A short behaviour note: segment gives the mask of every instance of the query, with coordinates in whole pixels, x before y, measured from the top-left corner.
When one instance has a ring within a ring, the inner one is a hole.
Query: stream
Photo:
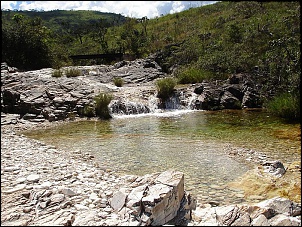
[[[225,151],[226,147],[231,146],[258,150],[272,159],[277,159],[283,162],[291,162],[301,158],[301,140],[288,136],[293,132],[300,131],[300,124],[288,124],[262,110],[229,110],[213,111],[191,110],[172,110],[154,113],[131,115],[115,115],[111,120],[86,120],[72,122],[53,128],[23,132],[26,136],[37,139],[61,148],[67,151],[79,149],[83,152],[88,152],[93,154],[100,165],[110,169],[118,174],[132,174],[141,175],[173,169],[184,172],[185,180],[185,190],[195,196],[202,202],[216,201],[221,204],[238,203],[245,202],[243,190],[227,187],[228,183],[234,181],[248,171],[255,167],[255,163],[230,157]]]

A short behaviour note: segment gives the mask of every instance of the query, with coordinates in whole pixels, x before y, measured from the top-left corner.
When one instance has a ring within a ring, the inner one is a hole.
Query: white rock
[[[125,204],[127,196],[128,195],[122,192],[123,191],[119,191],[115,193],[114,194],[110,202],[111,207],[116,211],[120,211],[120,210]]]
[[[48,181],[44,182],[41,184],[42,189],[43,188],[48,189],[50,186],[51,188],[52,183]]]
[[[10,194],[24,189],[25,187],[26,189],[26,184],[20,184],[18,185],[14,188],[6,190],[5,190],[0,191],[5,194]]]
[[[21,169],[17,166],[8,166],[10,167],[5,167],[3,170],[6,172],[11,172]]]
[[[81,204],[76,204],[74,205],[77,210],[88,210],[89,208],[88,207]]]
[[[267,218],[262,214],[259,215],[259,216],[252,220],[251,225],[254,226],[268,226],[269,224]]]
[[[99,198],[97,194],[95,193],[91,193],[89,199],[93,201],[94,200],[98,199]]]
[[[283,214],[279,214],[275,216],[268,220],[269,225],[272,226],[301,226],[301,220],[297,219],[299,218],[287,216]]]
[[[25,182],[26,180],[27,179],[23,177],[21,178],[16,179],[16,182],[21,183]]]
[[[32,182],[38,182],[40,178],[40,176],[36,174],[32,174],[27,177],[27,181]]]

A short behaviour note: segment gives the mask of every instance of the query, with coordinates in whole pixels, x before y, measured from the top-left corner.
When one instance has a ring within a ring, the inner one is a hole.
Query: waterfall
[[[190,95],[187,94],[189,93],[183,93],[185,92],[181,91],[177,94],[175,94],[165,101],[165,109],[174,110],[174,109],[181,110],[191,110],[195,109],[195,102],[198,96],[194,93],[190,93]]]
[[[112,100],[108,107],[111,114],[124,115],[136,114],[149,113],[150,111],[149,107],[146,105],[142,103],[138,102],[130,101],[126,99],[124,100],[119,99],[119,100]]]
[[[164,101],[162,101],[154,95],[149,95],[148,100],[144,100],[134,101],[127,98],[121,98],[114,100],[112,100],[108,107],[111,114],[118,115],[146,114],[147,113],[157,113],[165,111],[180,110],[191,110],[195,109],[196,94],[192,93],[193,94],[188,95],[182,92],[178,92],[180,93],[175,94]]]

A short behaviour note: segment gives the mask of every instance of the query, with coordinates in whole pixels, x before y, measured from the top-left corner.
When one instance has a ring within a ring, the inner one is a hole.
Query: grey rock
[[[281,177],[285,174],[286,170],[282,162],[281,162],[277,160],[275,161],[267,161],[262,164],[263,165],[265,169],[264,168],[264,172],[266,172],[277,177]]]
[[[119,190],[115,193],[114,193],[110,203],[111,207],[116,211],[120,211],[124,206],[126,201],[127,196],[128,195],[123,192]]]
[[[257,207],[258,206],[262,208],[275,210],[273,211],[278,214],[287,213],[289,214],[290,210],[294,207],[292,206],[298,206],[296,205],[298,204],[294,203],[288,199],[280,197],[274,197],[274,198],[262,201],[263,202],[257,203]]]
[[[64,188],[63,190],[62,188],[62,193],[65,195],[70,196],[74,196],[78,194],[72,190],[68,188]]]
[[[64,202],[65,196],[64,194],[56,194],[54,195],[53,195],[50,197],[51,201],[51,203],[61,203],[63,200]]]
[[[275,216],[268,220],[268,224],[272,226],[297,226],[301,225],[301,220],[297,219],[298,218],[288,216],[283,214],[279,214]]]

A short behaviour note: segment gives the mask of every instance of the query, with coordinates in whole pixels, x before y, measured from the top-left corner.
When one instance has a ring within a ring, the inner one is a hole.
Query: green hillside
[[[67,56],[71,55],[84,54],[115,53],[120,52],[130,54],[136,57],[144,57],[154,53],[158,54],[158,62],[166,72],[173,73],[180,83],[194,83],[214,79],[224,79],[235,73],[247,73],[253,75],[255,79],[268,94],[272,96],[280,92],[289,91],[300,94],[300,2],[259,2],[255,1],[223,2],[213,4],[190,9],[182,12],[151,19],[145,18],[126,18],[118,14],[103,13],[92,11],[70,11],[58,10],[47,12],[2,11],[2,61],[6,61],[9,65],[25,69],[35,69],[43,67],[49,67],[58,68],[65,65],[76,64]],[[105,63],[100,60],[96,61],[86,60],[79,64]]]
[[[120,25],[125,21],[125,17],[120,14],[109,13],[99,12],[100,11],[80,10],[75,11],[69,10],[63,10],[41,11],[14,11],[6,10],[2,12],[2,20],[7,22],[11,20],[16,13],[23,15],[27,17],[32,18],[40,17],[43,21],[43,25],[55,31],[57,30],[61,30],[61,25],[59,24],[63,21],[67,21],[72,24],[79,24],[87,22],[93,23],[101,19],[107,20],[110,26]]]

